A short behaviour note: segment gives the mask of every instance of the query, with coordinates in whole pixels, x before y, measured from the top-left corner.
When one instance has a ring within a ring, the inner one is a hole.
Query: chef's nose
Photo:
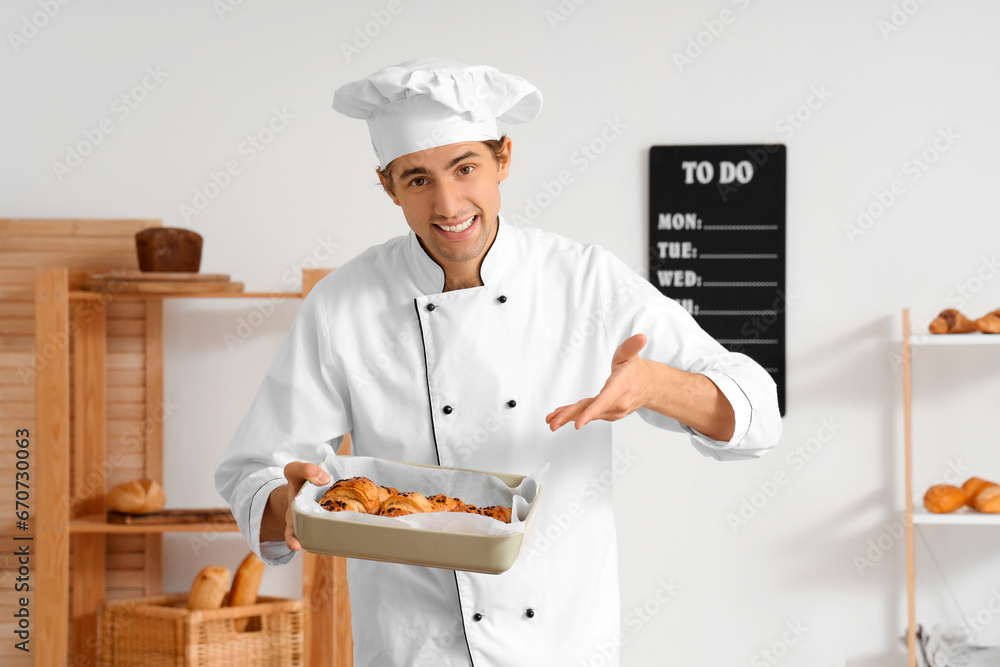
[[[450,220],[463,213],[465,206],[465,199],[460,187],[456,184],[445,179],[439,183],[435,189],[435,212],[440,216]]]

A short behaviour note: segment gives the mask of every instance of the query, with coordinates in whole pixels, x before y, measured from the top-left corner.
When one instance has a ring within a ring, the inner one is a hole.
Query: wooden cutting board
[[[236,524],[236,520],[230,509],[224,508],[217,509],[167,509],[156,512],[141,514],[128,514],[109,510],[107,514],[109,523],[122,524],[186,524],[203,523]]]

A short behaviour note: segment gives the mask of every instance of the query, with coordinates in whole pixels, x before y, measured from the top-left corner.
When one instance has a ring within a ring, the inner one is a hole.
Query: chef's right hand
[[[316,464],[299,461],[294,461],[284,466],[284,475],[289,482],[276,491],[285,491],[285,504],[286,508],[285,519],[286,524],[284,534],[286,544],[288,548],[294,551],[301,550],[301,545],[295,537],[294,532],[292,505],[295,497],[306,480],[316,485],[328,484],[330,480],[330,475]]]

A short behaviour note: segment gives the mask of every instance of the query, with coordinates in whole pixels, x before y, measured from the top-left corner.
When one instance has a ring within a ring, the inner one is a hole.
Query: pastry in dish
[[[438,494],[427,498],[433,507],[430,511],[438,512],[443,511],[464,511],[464,508],[468,507],[461,499],[448,496],[444,494]]]
[[[430,512],[435,511],[431,502],[424,496],[418,492],[404,492],[390,496],[383,504],[379,513],[381,516],[401,516],[415,513]]]
[[[394,517],[426,512],[460,512],[475,513],[508,523],[511,519],[511,509],[503,506],[493,506],[482,508],[467,504],[460,499],[441,494],[425,497],[422,493],[411,491],[400,493],[397,489],[378,485],[366,477],[353,477],[337,481],[322,496],[319,501],[320,506],[329,511],[355,511],[363,513]]]
[[[339,480],[328,489],[320,499],[319,504],[325,509],[332,511],[356,511],[361,513],[378,514],[384,501],[397,491],[391,488],[381,487],[365,477],[354,477],[347,479]]]
[[[504,506],[495,505],[476,509],[475,513],[490,517],[505,523],[510,523],[511,515],[511,509]]]

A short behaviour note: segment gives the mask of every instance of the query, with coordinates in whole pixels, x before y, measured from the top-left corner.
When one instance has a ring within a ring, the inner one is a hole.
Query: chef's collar
[[[415,232],[411,229],[408,235],[407,243],[408,255],[416,284],[419,290],[426,295],[444,292],[445,276],[443,268],[428,254],[421,244]],[[480,270],[480,276],[485,286],[491,286],[498,280],[512,260],[513,240],[514,229],[504,221],[502,215],[498,215],[497,233],[482,262]]]

